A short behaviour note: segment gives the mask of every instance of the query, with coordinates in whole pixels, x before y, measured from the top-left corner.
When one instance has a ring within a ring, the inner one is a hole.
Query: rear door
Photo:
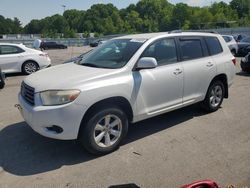
[[[19,72],[20,70],[21,63],[23,62],[23,58],[22,53],[25,51],[20,48],[16,46],[8,45],[0,45],[0,66],[3,72],[7,73],[14,72]]]
[[[211,81],[216,75],[216,65],[212,58],[209,56],[209,52],[207,48],[206,43],[203,37],[179,37],[178,40],[179,47],[181,54],[181,60],[183,65],[184,77],[183,101],[184,105],[190,104],[201,100],[205,97],[207,90]]]

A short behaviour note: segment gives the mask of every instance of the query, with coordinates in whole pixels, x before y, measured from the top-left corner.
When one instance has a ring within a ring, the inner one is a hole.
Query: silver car
[[[235,72],[235,59],[221,36],[217,34],[182,32],[178,33],[162,33],[142,34],[125,36],[113,39],[96,48],[78,62],[60,65],[32,74],[24,79],[19,96],[19,108],[25,120],[35,131],[44,136],[56,139],[69,140],[78,139],[88,151],[94,154],[106,154],[117,149],[127,134],[129,123],[134,123],[143,120],[196,103],[200,103],[202,108],[209,112],[213,112],[219,109],[224,99],[229,97],[228,87],[232,85]]]

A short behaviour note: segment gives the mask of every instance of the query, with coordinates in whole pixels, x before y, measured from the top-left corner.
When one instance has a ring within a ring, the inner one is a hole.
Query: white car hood
[[[70,64],[65,64],[51,67],[47,69],[41,70],[31,75],[30,75],[24,79],[24,82],[28,85],[35,88],[35,92],[46,91],[44,90],[67,89],[77,89],[79,88],[81,84],[85,83],[94,79],[101,79],[104,77],[109,76],[116,73],[121,71],[118,69],[107,69],[90,67],[74,64],[76,63],[68,63]]]

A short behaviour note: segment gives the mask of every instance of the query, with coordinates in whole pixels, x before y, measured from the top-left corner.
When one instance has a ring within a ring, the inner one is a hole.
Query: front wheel
[[[206,97],[202,103],[201,102],[201,107],[205,110],[209,112],[213,112],[218,110],[220,107],[223,101],[225,93],[225,89],[224,85],[221,81],[217,80],[218,81],[215,81],[210,85],[206,95]]]
[[[81,125],[79,136],[79,141],[82,143],[86,150],[93,154],[98,155],[102,155],[107,154],[114,151],[119,148],[121,142],[125,137],[127,133],[128,129],[128,120],[126,114],[118,107],[112,107],[110,108],[103,109],[91,114],[88,118],[86,122]]]

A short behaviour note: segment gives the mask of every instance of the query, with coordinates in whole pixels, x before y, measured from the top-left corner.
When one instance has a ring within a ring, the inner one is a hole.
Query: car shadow
[[[55,140],[43,137],[36,133],[24,122],[19,123],[13,124],[6,127],[0,131],[0,165],[6,172],[20,176],[25,176],[37,174],[54,170],[66,165],[72,165],[86,162],[92,160],[99,158],[89,154],[75,141],[63,141]],[[172,112],[134,124],[129,127],[129,132],[127,137],[123,144],[124,145],[128,144],[137,140],[142,139],[158,132],[180,124],[193,118],[198,116],[205,115],[195,106],[189,107]]]
[[[7,78],[10,77],[23,76],[28,76],[22,73],[5,73],[5,77]]]
[[[250,77],[250,73],[245,72],[242,71],[237,73],[235,74],[239,76]]]

